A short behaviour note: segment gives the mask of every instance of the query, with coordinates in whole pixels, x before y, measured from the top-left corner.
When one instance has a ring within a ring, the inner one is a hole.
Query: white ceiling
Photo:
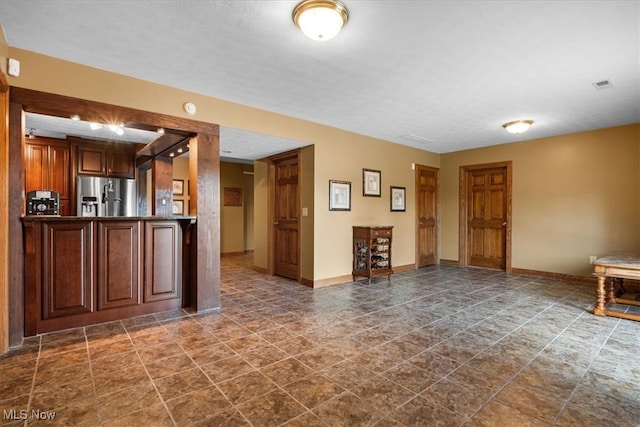
[[[350,20],[337,38],[323,43],[306,39],[292,23],[291,12],[298,1],[199,1],[195,0],[145,1],[2,0],[0,18],[8,45],[119,73],[324,124],[362,134],[439,153],[640,122],[640,1],[395,1],[343,0],[350,13]],[[525,135],[508,135],[500,125],[513,119],[531,119],[536,122]],[[257,137],[250,143],[226,148],[241,158],[242,150],[271,142]],[[614,86],[596,91],[592,83],[609,79]],[[283,150],[302,143],[275,138]],[[420,143],[405,136],[416,135],[429,141]],[[220,140],[224,150],[225,136],[223,123]]]

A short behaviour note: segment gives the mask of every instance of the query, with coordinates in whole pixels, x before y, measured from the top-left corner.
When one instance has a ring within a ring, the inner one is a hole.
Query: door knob
[[[506,220],[505,222],[502,223],[502,226],[506,226],[507,224]]]

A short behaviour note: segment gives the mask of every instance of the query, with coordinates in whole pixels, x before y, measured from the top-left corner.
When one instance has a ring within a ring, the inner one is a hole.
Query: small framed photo
[[[184,180],[180,180],[174,179],[173,182],[173,194],[176,195],[184,195]]]
[[[381,197],[381,173],[379,170],[363,169],[363,196]]]
[[[242,188],[224,187],[224,206],[242,206]]]
[[[393,213],[393,211],[399,211],[403,212],[406,211],[406,187],[398,187],[390,186],[390,209]]]
[[[331,180],[329,182],[329,211],[351,211],[351,182]]]
[[[184,200],[173,200],[172,207],[172,214],[175,215],[184,215]]]

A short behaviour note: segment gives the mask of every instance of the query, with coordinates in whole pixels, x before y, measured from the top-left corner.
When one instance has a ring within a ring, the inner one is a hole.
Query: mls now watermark
[[[35,409],[28,411],[25,409],[19,410],[13,409],[8,410],[3,410],[3,418],[6,420],[25,420],[29,419],[44,420],[54,420],[56,416],[56,411],[44,411],[39,409]]]

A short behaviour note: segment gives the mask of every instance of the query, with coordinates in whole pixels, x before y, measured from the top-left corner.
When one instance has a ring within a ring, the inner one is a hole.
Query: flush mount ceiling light
[[[519,120],[515,121],[509,122],[502,125],[507,132],[514,134],[522,133],[528,130],[529,127],[533,124],[533,120]]]
[[[348,10],[341,2],[332,0],[305,0],[298,4],[294,9],[292,15],[293,21],[308,38],[318,41],[326,41],[336,36],[348,20]]]

